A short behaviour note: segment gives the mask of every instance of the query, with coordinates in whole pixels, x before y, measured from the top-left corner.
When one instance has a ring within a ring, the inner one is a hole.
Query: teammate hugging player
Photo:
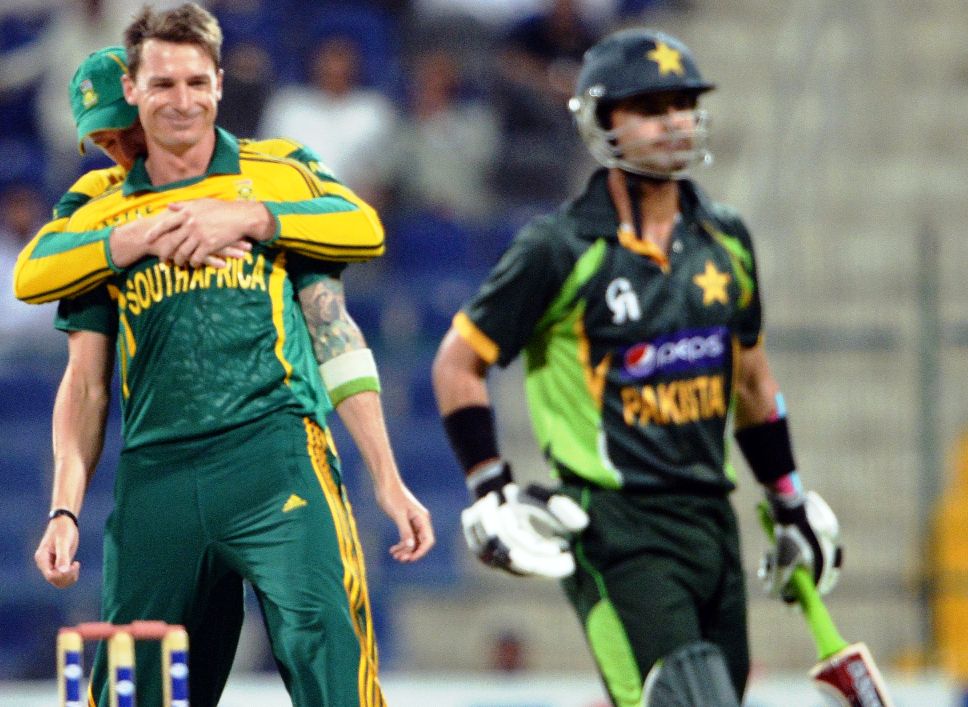
[[[474,297],[459,311],[434,360],[434,383],[445,427],[476,501],[462,516],[469,545],[485,562],[510,572],[558,577],[581,622],[609,695],[615,705],[737,705],[744,691],[749,667],[745,589],[736,520],[727,495],[735,488],[726,459],[725,439],[731,415],[739,446],[769,499],[778,534],[765,577],[775,593],[789,599],[787,584],[795,566],[806,565],[823,592],[833,587],[839,562],[836,519],[818,495],[800,490],[782,399],[762,343],[760,294],[751,237],[735,210],[710,200],[688,176],[690,166],[707,160],[705,113],[697,108],[699,96],[710,89],[683,43],[664,33],[634,27],[607,36],[587,52],[570,107],[583,140],[601,166],[580,196],[525,226]],[[525,352],[526,390],[536,437],[562,487],[556,495],[520,491],[498,449],[485,375],[492,364],[505,366]]]
[[[48,582],[63,588],[77,580],[78,517],[87,483],[100,453],[116,344],[120,370],[124,445],[115,486],[115,507],[106,527],[102,619],[118,624],[147,618],[185,625],[192,637],[192,704],[215,705],[231,666],[241,620],[241,582],[248,579],[257,594],[283,681],[295,705],[383,705],[362,553],[325,417],[331,408],[306,326],[309,315],[298,299],[338,262],[364,261],[383,252],[383,230],[374,211],[345,187],[297,161],[257,149],[214,126],[221,91],[220,30],[213,16],[192,2],[163,13],[147,7],[129,25],[125,39],[129,71],[121,78],[127,102],[137,106],[146,153],[130,160],[102,145],[126,167],[85,182],[74,211],[49,225],[17,262],[40,297],[85,293],[61,302],[57,325],[68,332],[69,361],[55,404],[53,427],[56,454],[50,520],[34,558]],[[399,525],[402,539],[390,552],[401,562],[419,558],[434,544],[428,516],[391,467],[364,451],[380,504]],[[150,218],[180,244],[164,258],[149,248],[120,265],[114,246],[138,245],[137,236],[115,243],[125,224],[140,226]],[[333,395],[357,398],[346,384],[376,370],[362,361],[324,357],[322,376]],[[158,694],[158,654],[138,646],[138,694]],[[106,656],[102,646],[94,660],[90,703],[107,704]],[[64,262],[91,276],[78,281],[51,271],[51,261],[74,249]],[[211,216],[230,211],[248,221],[239,229]],[[225,268],[201,267],[212,256],[232,258]],[[243,251],[224,252],[243,237],[250,238]],[[353,406],[361,422],[373,406]],[[84,103],[92,106],[98,92],[89,90]],[[384,430],[368,430],[375,440]]]

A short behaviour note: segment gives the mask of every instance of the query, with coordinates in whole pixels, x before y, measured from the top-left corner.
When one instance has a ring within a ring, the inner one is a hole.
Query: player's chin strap
[[[686,644],[658,661],[649,672],[643,687],[643,707],[739,707],[739,701],[731,681],[725,660],[719,647],[709,642],[700,640]]]

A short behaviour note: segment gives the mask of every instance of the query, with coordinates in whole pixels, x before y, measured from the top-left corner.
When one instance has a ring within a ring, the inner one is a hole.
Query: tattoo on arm
[[[339,278],[327,276],[298,292],[302,310],[306,320],[317,360],[321,363],[347,352],[368,347],[363,334],[346,309],[343,285]]]

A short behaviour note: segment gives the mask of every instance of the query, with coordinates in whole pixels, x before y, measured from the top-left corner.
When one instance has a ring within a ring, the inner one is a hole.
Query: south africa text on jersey
[[[124,282],[123,291],[111,284],[108,289],[112,297],[118,301],[120,308],[135,316],[166,298],[199,289],[222,288],[267,290],[265,257],[261,254],[255,257],[248,253],[242,258],[229,258],[225,266],[217,269],[210,266],[198,268],[189,268],[158,262],[151,267],[128,274]]]
[[[644,427],[653,424],[663,425],[692,423],[713,418],[721,418],[726,416],[726,399],[724,378],[721,373],[639,387],[635,386],[622,387],[620,392],[625,423],[630,426],[639,425]]]

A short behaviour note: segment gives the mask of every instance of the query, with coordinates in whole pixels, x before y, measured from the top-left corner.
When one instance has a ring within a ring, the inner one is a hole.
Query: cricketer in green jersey
[[[108,47],[91,54],[78,69],[68,89],[80,147],[88,137],[120,166],[89,172],[79,179],[54,207],[54,220],[44,226],[24,249],[15,268],[14,295],[27,302],[45,302],[86,292],[139,258],[150,256],[182,266],[191,260],[218,268],[226,266],[225,256],[243,257],[251,248],[244,230],[247,224],[239,204],[206,199],[190,205],[172,204],[180,210],[176,216],[166,211],[157,216],[141,218],[113,228],[107,240],[87,231],[67,239],[63,235],[68,218],[81,206],[119,185],[144,147],[144,134],[137,116],[137,108],[124,102],[120,82],[128,67],[124,47]],[[345,298],[336,265],[322,263],[318,280],[298,294],[310,330],[327,389],[356,442],[379,442],[386,434],[357,434],[352,424],[360,414],[349,414],[341,402],[362,392],[379,392],[379,384],[364,337],[345,309]],[[286,138],[241,142],[249,150],[304,163],[334,193],[345,190],[311,150]],[[193,233],[181,219],[191,207],[196,231],[206,226],[220,241],[199,242],[206,234]],[[364,457],[379,462],[393,459],[388,449],[364,450]],[[209,251],[234,234],[241,238],[215,254]],[[350,376],[354,369],[371,368],[370,375]],[[377,405],[375,427],[385,428]]]
[[[760,290],[751,238],[735,210],[710,200],[687,175],[691,165],[704,159],[705,115],[697,109],[698,96],[714,87],[703,80],[687,47],[665,33],[633,28],[607,36],[587,52],[571,107],[582,138],[603,168],[594,173],[582,195],[524,227],[477,293],[456,316],[434,359],[434,384],[444,424],[475,501],[461,516],[469,546],[486,563],[513,573],[558,577],[578,616],[610,698],[615,705],[739,705],[749,669],[744,583],[736,520],[727,495],[734,487],[724,451],[730,415],[740,447],[765,489],[783,536],[772,554],[768,580],[776,594],[783,594],[794,566],[807,565],[823,592],[833,587],[839,562],[836,520],[820,498],[800,491],[782,401],[762,344]],[[524,352],[526,390],[535,436],[562,488],[555,493],[519,489],[498,449],[485,375],[492,364],[505,365]],[[561,499],[574,500],[584,517]]]
[[[116,622],[157,615],[193,626],[226,576],[236,572],[251,580],[259,596],[283,677],[296,704],[382,704],[358,540],[323,421],[325,403],[302,318],[294,315],[294,285],[300,279],[300,257],[260,245],[242,261],[190,272],[181,266],[147,262],[114,278],[105,303],[100,289],[64,308],[62,325],[71,330],[69,366],[55,412],[55,433],[66,452],[55,473],[54,504],[79,510],[85,482],[99,451],[98,415],[84,416],[91,397],[104,397],[111,366],[110,331],[117,328],[122,369],[126,441],[106,543],[105,618]],[[186,195],[261,197],[275,205],[279,222],[290,214],[274,200],[275,191],[303,191],[336,217],[325,249],[340,249],[339,231],[353,226],[343,217],[355,208],[351,200],[328,202],[310,175],[285,162],[241,149],[231,136],[212,131],[217,89],[217,52],[193,31],[213,19],[194,5],[159,16],[147,11],[131,26],[142,67],[124,90],[145,116],[149,104],[158,121],[147,130],[148,159],[136,163],[123,188],[78,210],[70,220],[84,227],[141,216]],[[58,555],[73,556],[78,535],[55,530],[71,526],[69,514],[51,520]],[[280,223],[277,241],[306,231],[297,212],[291,229]],[[194,487],[183,505],[170,506],[180,489]],[[167,366],[168,377],[155,380],[149,371],[153,365]],[[103,685],[103,655],[99,655],[94,686]],[[173,363],[177,358],[194,358],[197,368]],[[168,432],[150,432],[151,425],[170,423]],[[224,490],[225,483],[243,493],[237,500]],[[214,703],[218,695],[201,695],[201,704]],[[202,352],[225,357],[212,365]],[[213,655],[209,667],[228,669]],[[160,383],[151,394],[143,388],[153,382]],[[239,477],[258,473],[249,485]],[[223,179],[234,173],[247,179]]]

